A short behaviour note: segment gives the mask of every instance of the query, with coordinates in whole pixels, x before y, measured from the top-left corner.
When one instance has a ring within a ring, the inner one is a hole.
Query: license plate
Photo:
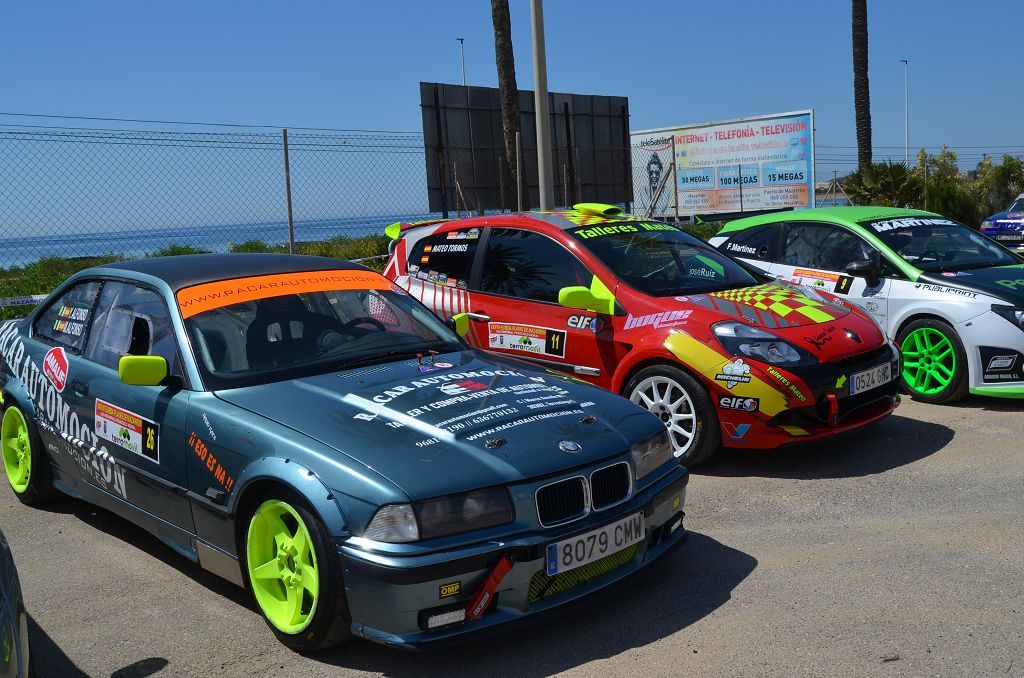
[[[546,551],[547,575],[553,575],[571,570],[588,564],[624,549],[643,540],[645,536],[645,523],[642,511],[605,526],[549,545]]]
[[[891,368],[891,363],[885,363],[873,368],[851,375],[850,382],[850,395],[852,395],[870,390],[888,383],[892,379]]]
[[[1003,234],[1001,235],[996,235],[995,238],[997,240],[1001,240],[1012,241],[1021,240],[1022,236],[1019,234]]]

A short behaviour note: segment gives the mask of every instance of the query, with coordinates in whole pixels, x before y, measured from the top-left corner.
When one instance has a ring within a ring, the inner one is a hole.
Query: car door
[[[470,342],[480,348],[529,360],[595,380],[602,375],[598,343],[601,337],[610,338],[611,329],[599,314],[562,307],[558,302],[559,289],[569,286],[591,286],[594,275],[578,258],[562,245],[546,235],[523,229],[504,227],[485,228],[484,251],[478,274],[474,277],[470,305]]]
[[[182,386],[180,359],[176,337],[164,299],[156,290],[134,282],[107,279],[101,289],[78,373],[68,386],[74,397],[73,407],[82,421],[92,421],[97,445],[102,445],[125,471],[125,498],[129,503],[182,529],[193,531],[191,510],[184,494],[187,483],[184,453],[186,440],[185,425],[189,394]],[[158,355],[166,358],[171,378],[166,386],[139,386],[122,384],[117,373],[120,357],[130,355]]]
[[[885,327],[888,314],[888,297],[891,287],[891,279],[896,273],[895,268],[871,245],[859,236],[837,225],[815,222],[788,222],[784,229],[778,261],[770,265],[769,272],[782,279],[839,295],[864,308]],[[851,276],[846,273],[847,264],[871,258],[878,262],[880,277],[876,284],[869,284],[865,278]]]

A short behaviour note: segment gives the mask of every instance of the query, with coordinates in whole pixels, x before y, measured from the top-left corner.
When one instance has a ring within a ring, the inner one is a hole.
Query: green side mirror
[[[602,309],[605,305],[601,300],[597,299],[591,290],[582,286],[569,286],[560,288],[558,298],[559,304],[565,307],[577,309],[597,311]]]
[[[451,319],[451,327],[460,336],[465,337],[469,332],[470,324],[470,320],[467,313],[457,313]]]
[[[118,373],[120,381],[126,385],[149,386],[160,385],[166,378],[168,374],[168,367],[166,359],[160,356],[125,355],[120,358],[118,366]]]

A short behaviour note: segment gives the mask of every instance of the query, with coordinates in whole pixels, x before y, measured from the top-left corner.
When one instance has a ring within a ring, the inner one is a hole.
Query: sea
[[[147,228],[33,235],[0,238],[0,268],[25,265],[46,257],[74,258],[114,254],[129,258],[137,258],[174,245],[190,246],[216,252],[228,252],[233,245],[252,240],[258,240],[273,244],[284,244],[288,242],[288,226],[286,221],[271,221],[261,223],[204,225],[170,228]],[[406,222],[440,218],[440,214],[419,213],[329,218],[294,221],[295,242],[322,240],[343,236],[356,237],[382,233],[386,225],[398,221]]]

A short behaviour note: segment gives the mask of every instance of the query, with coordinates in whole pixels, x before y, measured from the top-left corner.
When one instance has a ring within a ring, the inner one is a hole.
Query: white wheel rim
[[[697,419],[690,396],[677,381],[662,376],[654,376],[643,380],[634,389],[630,395],[630,400],[658,416],[666,426],[676,457],[684,455],[691,448],[696,432]]]

